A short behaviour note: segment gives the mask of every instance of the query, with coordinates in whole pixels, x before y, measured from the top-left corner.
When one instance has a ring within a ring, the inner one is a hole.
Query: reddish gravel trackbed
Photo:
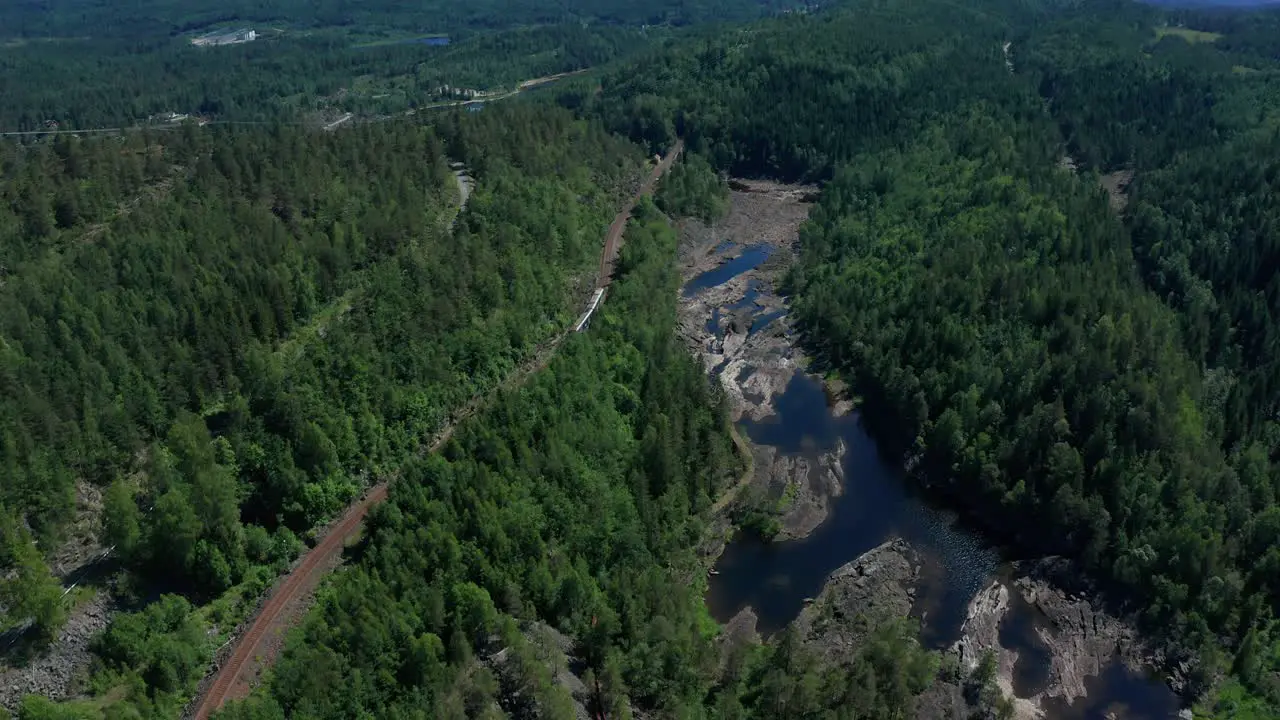
[[[277,624],[283,610],[294,601],[308,597],[313,592],[339,555],[347,540],[355,536],[362,520],[372,506],[384,500],[387,495],[387,483],[375,485],[359,500],[348,508],[338,522],[331,527],[318,544],[306,553],[301,562],[274,589],[246,632],[238,639],[234,651],[217,670],[212,682],[192,716],[198,720],[205,720],[228,699],[247,695],[252,686],[253,678],[240,676],[251,658],[259,657],[270,663],[282,640],[280,636],[291,623]]]
[[[657,182],[670,168],[683,150],[684,144],[683,140],[678,140],[663,159],[658,163],[623,211],[619,212],[608,230],[602,252],[597,288],[606,288],[612,277],[612,270],[620,247],[621,239],[627,223],[635,206],[643,196],[652,192]]]
[[[312,595],[325,575],[336,565],[347,542],[359,532],[361,522],[371,507],[387,498],[388,483],[384,482],[372,487],[364,496],[348,507],[340,519],[325,532],[317,545],[306,553],[299,564],[276,585],[242,636],[236,638],[230,655],[216,669],[211,682],[207,680],[198,699],[190,705],[187,717],[197,720],[206,720],[228,700],[246,697],[256,683],[261,672],[275,662],[283,642],[283,635],[305,611]],[[625,208],[616,216],[607,233],[602,251],[597,288],[605,288],[609,284],[625,227],[634,207],[644,195],[652,192],[658,180],[673,164],[683,149],[683,141],[678,141],[657,165]],[[567,334],[560,334],[544,352],[537,352],[526,372],[516,372],[510,380],[518,384],[547,362],[555,348]],[[453,425],[476,410],[480,403],[478,398],[469,404],[426,450],[433,451],[439,448],[452,433]]]

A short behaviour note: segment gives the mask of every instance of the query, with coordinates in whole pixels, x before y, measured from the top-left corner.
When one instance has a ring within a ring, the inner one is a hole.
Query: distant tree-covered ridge
[[[265,2],[196,0],[144,0],[126,6],[102,4],[93,0],[52,0],[43,3],[15,2],[0,9],[0,27],[5,37],[41,39],[93,36],[136,40],[248,24],[302,29],[339,27],[357,29],[363,32],[390,31],[449,34],[571,22],[628,25],[684,24],[749,20],[774,12],[807,7],[806,3],[789,0],[658,0],[641,4],[624,0],[572,0],[556,3],[534,0],[455,2],[436,0],[414,4],[384,0],[355,3],[318,3],[299,0],[269,0]]]
[[[432,2],[415,6],[383,0],[357,3],[168,1],[151,0],[125,5],[73,0],[44,3],[16,2],[0,8],[0,94],[7,99],[0,111],[0,131],[39,131],[56,124],[60,130],[142,125],[173,113],[226,121],[282,120],[323,124],[349,111],[364,117],[401,113],[462,96],[460,92],[509,88],[527,79],[598,66],[659,43],[673,33],[708,24],[745,20],[807,7],[801,0],[718,0],[635,2],[603,0],[492,2]],[[196,48],[191,42],[203,35],[248,29],[257,35],[253,42]]]

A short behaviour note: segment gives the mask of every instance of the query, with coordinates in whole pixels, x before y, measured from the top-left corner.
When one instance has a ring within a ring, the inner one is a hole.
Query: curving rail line
[[[207,678],[202,691],[188,708],[187,717],[196,720],[206,720],[228,700],[246,696],[251,691],[259,670],[274,663],[283,639],[279,637],[293,620],[301,616],[311,595],[324,577],[336,563],[347,541],[355,536],[368,511],[387,497],[388,481],[376,485],[348,508],[298,564],[271,592],[242,635],[234,640],[230,653],[216,669],[212,679]],[[654,190],[659,179],[673,164],[683,149],[683,141],[677,141],[655,167],[625,208],[617,214],[605,238],[594,300],[598,306],[610,281],[627,221],[639,200]],[[538,369],[544,367],[568,333],[561,333],[504,384],[511,386],[517,385]],[[447,441],[457,423],[477,410],[483,398],[476,398],[457,414],[425,450],[433,453]]]

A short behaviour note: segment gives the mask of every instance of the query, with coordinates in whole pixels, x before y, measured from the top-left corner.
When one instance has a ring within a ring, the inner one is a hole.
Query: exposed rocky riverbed
[[[907,618],[912,608],[921,566],[919,555],[903,540],[893,539],[863,554],[842,566],[832,573],[818,596],[805,607],[792,625],[801,640],[818,651],[818,656],[829,662],[837,662],[853,653],[877,621]]]
[[[748,436],[754,471],[735,502],[775,513],[780,531],[770,544],[716,533],[705,552],[718,560],[707,603],[724,623],[722,664],[731,664],[754,639],[789,624],[823,657],[835,661],[863,638],[868,618],[913,617],[922,622],[924,644],[940,651],[953,671],[919,699],[918,718],[966,717],[1003,695],[1019,719],[1175,718],[1177,706],[1166,685],[1150,682],[1137,671],[1150,657],[1130,627],[1101,611],[1069,583],[1070,567],[1054,561],[1000,568],[999,553],[944,512],[911,494],[899,470],[881,458],[842,387],[807,373],[807,360],[796,346],[786,300],[777,293],[777,283],[796,256],[799,226],[807,216],[813,188],[736,182],[728,218],[712,226],[687,221],[681,226],[684,288],[680,316],[680,334],[729,397],[733,419]],[[972,674],[988,652],[996,659],[993,677],[979,688]]]
[[[69,610],[67,620],[52,641],[45,644],[34,637],[28,625],[23,625],[0,634],[0,708],[16,711],[25,695],[35,694],[57,699],[73,698],[86,685],[92,661],[91,640],[105,628],[118,608],[113,599],[112,583],[106,581],[117,568],[111,549],[103,548],[99,537],[102,494],[100,489],[82,480],[76,482],[75,509],[66,540],[54,550],[49,559],[51,571],[70,592],[78,587],[75,595],[68,594],[63,600],[81,598]]]
[[[1051,559],[1014,566],[972,598],[960,640],[942,652],[944,671],[917,701],[913,717],[938,720],[984,716],[997,711],[983,683],[989,683],[1017,720],[1068,718],[1107,720],[1182,717],[1171,694],[1140,676],[1151,660],[1149,652],[1131,626],[1095,607],[1088,599],[1064,590],[1054,579],[1074,571],[1066,561]],[[831,573],[818,596],[806,605],[791,625],[798,638],[826,663],[838,664],[851,655],[877,623],[911,616],[923,567],[921,553],[897,537],[857,557]],[[1008,642],[1009,629],[1023,624],[1034,633],[1038,647]],[[1028,669],[1045,677],[1031,693],[1020,686]],[[979,667],[989,653],[994,660],[994,674],[988,681],[978,677]],[[732,622],[727,636],[741,636],[743,618],[755,619],[747,610]],[[1093,690],[1105,697],[1087,698]]]
[[[778,280],[793,261],[799,226],[807,217],[814,188],[758,182],[735,182],[730,212],[723,221],[710,226],[690,219],[681,229],[685,299],[680,310],[680,333],[730,399],[733,420],[766,421],[776,414],[776,401],[807,363],[792,341],[792,328],[784,299],[776,291]],[[766,444],[752,445],[754,477],[744,496],[780,509],[778,540],[806,538],[828,517],[831,500],[842,494],[845,445],[839,441],[832,447],[786,454]]]

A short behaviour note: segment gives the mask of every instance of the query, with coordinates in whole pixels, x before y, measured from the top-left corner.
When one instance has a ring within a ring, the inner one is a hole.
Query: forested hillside
[[[616,130],[661,148],[674,134],[687,138],[690,148],[735,174],[793,179],[824,179],[860,150],[910,137],[927,118],[962,101],[988,98],[996,102],[1013,92],[1001,62],[1000,42],[1008,36],[1011,19],[948,3],[918,5],[868,3],[854,10],[809,16],[792,16],[761,26],[768,31],[731,30],[719,36],[652,53],[632,67],[604,76],[602,94],[582,101]]]
[[[566,306],[566,287],[548,274],[585,267],[614,201],[595,187],[620,189],[635,158],[616,141],[557,120],[512,135],[507,113],[497,112],[434,131],[403,123],[370,126],[334,139],[285,128],[271,132],[199,132],[88,143],[74,140],[29,148],[8,147],[4,252],[8,393],[8,504],[26,511],[38,533],[56,533],[58,514],[66,509],[70,476],[101,482],[137,466],[136,453],[151,439],[164,436],[181,409],[217,416],[231,437],[240,423],[271,416],[275,431],[290,428],[296,443],[308,425],[325,426],[315,407],[291,407],[311,392],[287,392],[297,398],[274,408],[286,386],[309,385],[330,373],[337,357],[357,368],[366,333],[394,318],[405,320],[394,343],[430,338],[433,345],[455,328],[469,337],[432,362],[420,362],[450,388],[444,397],[419,384],[412,402],[374,393],[386,410],[410,423],[392,443],[403,447],[430,432],[453,402],[500,375],[499,369],[545,333],[545,322]],[[445,245],[443,222],[456,198],[443,155],[448,144],[487,181],[476,193],[460,234]],[[338,507],[325,491],[310,506],[288,492],[261,513],[306,522]],[[582,155],[594,164],[569,173],[545,141],[560,134],[567,144],[608,148]],[[324,326],[323,342],[307,342],[308,324],[332,321],[335,301],[344,321]],[[465,288],[499,282],[498,259],[511,283],[475,298]],[[369,387],[349,390],[353,420]],[[499,332],[480,332],[469,320],[473,316],[494,323]],[[372,459],[380,442],[346,450]],[[450,256],[447,274],[427,253],[434,251]],[[327,434],[339,437],[372,429],[332,427]],[[527,214],[533,204],[543,213],[537,226]],[[397,373],[374,372],[378,382],[393,381]],[[344,396],[321,391],[327,407]],[[501,312],[514,299],[516,318]],[[431,286],[430,299],[413,289]],[[512,233],[513,214],[524,223]]]
[[[144,583],[163,578],[165,587],[209,598],[246,579],[261,586],[263,566],[290,559],[296,535],[337,510],[372,479],[397,467],[469,398],[492,387],[538,343],[563,326],[582,299],[570,280],[593,272],[601,233],[638,169],[635,149],[561,113],[514,108],[425,126],[399,121],[328,136],[287,128],[270,131],[201,131],[5,148],[3,320],[3,498],[6,558],[23,567],[29,532],[52,550],[64,537],[78,483],[106,488],[102,538]],[[447,229],[458,202],[445,151],[467,162],[480,182],[454,233]],[[58,609],[5,602],[9,622],[34,618],[52,632]],[[42,567],[12,579],[35,583]]]
[[[214,2],[210,0],[146,0],[124,6],[91,0],[53,0],[39,3],[27,0],[6,5],[0,12],[0,23],[5,37],[30,38],[108,37],[134,40],[190,32],[239,23],[283,25],[300,29],[323,27],[353,27],[365,32],[397,30],[411,32],[452,34],[513,27],[583,22],[632,25],[685,24],[713,21],[740,21],[777,11],[802,7],[806,4],[784,0],[660,0],[640,4],[623,0],[571,0],[555,3],[527,0],[456,3],[443,0],[415,3],[380,0],[357,3],[321,3],[287,0]]]
[[[631,225],[608,302],[590,332],[571,338],[551,366],[526,388],[503,396],[488,413],[463,428],[442,454],[414,464],[370,523],[369,536],[358,566],[340,575],[290,646],[267,691],[220,714],[221,718],[476,717],[573,717],[573,698],[562,683],[567,649],[582,661],[593,708],[620,719],[644,711],[663,716],[773,718],[780,710],[800,717],[840,709],[850,718],[900,718],[932,675],[929,659],[900,627],[884,627],[882,642],[850,657],[845,667],[820,672],[794,647],[760,648],[717,684],[716,626],[703,608],[695,547],[704,529],[699,515],[737,472],[723,407],[675,335],[675,234],[652,209]],[[568,646],[554,640],[560,632],[573,639]]]
[[[258,42],[219,48],[193,47],[186,38],[155,37],[136,40],[88,37],[0,46],[0,93],[8,100],[0,110],[0,131],[39,131],[51,120],[62,129],[114,127],[148,124],[148,118],[172,112],[218,121],[251,122],[312,122],[353,111],[364,117],[399,113],[459,98],[444,88],[479,90],[508,88],[532,78],[587,68],[605,63],[665,37],[665,30],[612,27],[586,27],[574,24],[491,32],[444,46],[431,46],[402,35],[384,42],[337,29],[295,34],[265,32]]]
[[[728,670],[718,666],[695,547],[711,504],[738,469],[719,397],[674,339],[675,238],[667,219],[647,204],[629,229],[616,283],[590,331],[571,337],[549,367],[466,423],[437,457],[414,453],[468,398],[492,389],[572,316],[618,200],[630,194],[645,154],[683,138],[692,154],[657,195],[663,212],[713,219],[726,203],[714,171],[822,183],[788,288],[805,347],[852,388],[877,439],[923,488],[1023,555],[1066,554],[1143,626],[1206,717],[1280,717],[1280,389],[1275,185],[1280,177],[1280,15],[1170,11],[1120,2],[850,2],[694,35],[612,26],[755,16],[761,4],[509,6],[502,31],[439,48],[382,44],[358,49],[325,33],[233,48],[169,73],[152,95],[134,60],[113,56],[129,42],[180,65],[193,49],[139,39],[224,22],[289,17],[298,26],[369,22],[371,36],[478,29],[492,8],[480,3],[426,22],[429,8],[149,7],[154,19],[97,35],[120,86],[103,84],[84,57],[38,67],[63,41],[0,49],[0,60],[27,73],[4,112],[22,128],[53,115],[75,126],[172,108],[290,120],[362,76],[371,114],[409,107],[430,87],[639,58],[543,94],[548,101],[368,124],[327,135],[295,125],[195,128],[92,139],[62,138],[0,148],[0,561],[4,622],[53,633],[70,607],[46,565],[71,532],[76,501],[101,489],[103,542],[129,570],[126,594],[143,599],[96,641],[90,702],[56,708],[32,698],[21,717],[172,717],[191,692],[211,651],[311,530],[377,477],[401,473],[347,568],[329,585],[264,688],[224,717],[561,717],[570,713],[569,669],[610,717],[906,717],[936,670],[907,628],[894,624],[836,668],[819,668],[789,639],[753,648]],[[56,36],[100,11],[77,3],[37,16],[18,34]],[[464,161],[480,183],[451,234],[456,199],[447,161]],[[242,69],[209,83],[228,61]]]
[[[793,278],[797,314],[811,348],[852,382],[879,437],[924,483],[972,513],[977,523],[1030,551],[1072,555],[1124,597],[1159,637],[1201,661],[1191,682],[1197,692],[1235,673],[1250,692],[1226,682],[1215,710],[1225,716],[1269,717],[1280,704],[1280,652],[1273,625],[1280,601],[1274,582],[1277,447],[1270,236],[1277,59],[1273,15],[1170,14],[1126,3],[1098,2],[1075,6],[855,3],[823,16],[790,18],[657,54],[605,79],[599,98],[569,98],[620,131],[655,145],[678,133],[722,168],[738,173],[826,180],[822,201],[801,241],[806,253]],[[1130,207],[1118,215],[1127,178],[1134,178]]]
[[[321,125],[348,111],[364,117],[398,113],[457,98],[455,91],[509,89],[528,79],[597,66],[657,44],[679,29],[771,15],[807,7],[798,0],[711,0],[639,3],[604,0],[438,3],[412,5],[387,1],[354,3],[155,1],[124,5],[83,0],[57,0],[45,3],[17,2],[0,7],[0,94],[7,99],[0,111],[0,132],[45,130],[55,123],[64,130],[138,125],[165,113],[191,114],[218,121],[306,121]],[[196,47],[191,42],[203,33],[255,28],[257,40],[230,46]]]

